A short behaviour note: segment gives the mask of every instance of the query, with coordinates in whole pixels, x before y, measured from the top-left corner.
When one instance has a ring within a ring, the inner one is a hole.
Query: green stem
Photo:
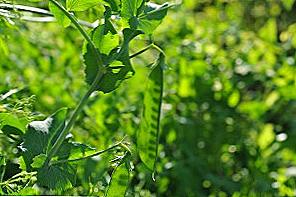
[[[92,92],[93,93],[94,92],[98,84],[101,80],[105,72],[100,69],[96,77],[91,86],[84,96],[83,97],[75,109],[69,120],[56,141],[51,149],[48,154],[47,162],[49,162],[54,155],[55,155],[59,148],[62,144],[65,138],[69,132],[72,128],[78,116],[87,102]]]
[[[141,50],[129,56],[130,60],[131,59],[145,52],[151,48],[153,48],[160,52],[161,53],[165,55],[164,51],[159,47],[155,44],[153,43],[147,46]]]
[[[49,165],[54,165],[64,163],[75,162],[83,160],[97,156],[109,151],[117,147],[121,146],[122,143],[120,142],[104,150],[102,150],[87,156],[79,158],[67,160],[62,160],[50,162],[52,163]]]
[[[153,43],[152,45],[154,45],[152,47],[165,56],[166,54],[165,53],[160,47]]]
[[[129,58],[131,59],[145,52],[151,48],[153,44],[151,44],[141,50],[131,55],[130,56]]]
[[[59,3],[55,0],[48,0],[56,6],[67,16],[80,32],[86,40],[90,45],[92,49],[95,53],[97,57],[98,65],[102,65],[103,67],[103,61],[101,56],[99,52],[98,53],[94,43],[88,34],[82,27],[79,23],[77,19],[76,19],[74,15],[69,12]]]
[[[52,3],[60,9],[71,21],[77,28],[89,44],[94,51],[97,57],[96,58],[97,64],[102,66],[99,70],[94,80],[89,89],[80,101],[76,108],[75,109],[69,120],[66,124],[64,128],[56,141],[50,150],[49,150],[47,159],[46,163],[49,163],[53,156],[55,155],[62,144],[67,135],[72,128],[78,116],[81,112],[83,108],[86,104],[91,94],[96,90],[97,86],[106,72],[106,68],[103,64],[102,58],[100,54],[96,48],[95,45],[87,33],[82,27],[79,23],[77,19],[70,13],[59,3],[55,0],[50,0],[51,4]]]

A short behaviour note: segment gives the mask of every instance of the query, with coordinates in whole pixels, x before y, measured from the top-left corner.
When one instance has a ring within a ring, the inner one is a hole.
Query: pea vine
[[[116,149],[123,153],[111,161],[113,168],[111,179],[105,193],[106,196],[123,196],[129,184],[130,172],[132,170],[131,163],[133,159],[132,155],[138,153],[141,160],[153,174],[153,180],[155,176],[159,139],[161,106],[162,102],[165,61],[165,53],[151,40],[147,46],[134,54],[130,54],[130,42],[141,35],[151,35],[166,15],[169,8],[174,5],[167,3],[160,5],[143,0],[70,0],[63,1],[49,0],[48,5],[49,10],[25,5],[18,5],[11,3],[0,3],[0,16],[5,19],[10,20],[18,19],[26,21],[41,22],[51,22],[56,21],[65,28],[72,26],[78,30],[85,40],[82,51],[83,61],[85,72],[85,80],[88,85],[88,90],[71,113],[67,108],[60,109],[42,121],[31,121],[23,120],[10,113],[0,113],[0,128],[4,135],[22,140],[18,148],[21,150],[20,164],[23,171],[8,180],[2,180],[5,172],[5,156],[0,157],[0,194],[11,194],[21,188],[14,189],[13,184],[21,180],[26,183],[35,182],[41,187],[62,191],[75,185],[76,166],[79,161],[98,156]],[[144,95],[143,108],[136,141],[137,151],[130,151],[129,143],[124,139],[104,150],[97,150],[83,143],[74,142],[70,135],[73,128],[79,116],[93,93],[97,91],[108,93],[115,91],[123,81],[132,77],[136,73],[130,60],[151,49],[158,51],[159,56],[151,67],[151,71],[148,78]],[[105,9],[104,16],[99,22],[91,23],[78,19],[76,13],[87,10],[99,4],[103,4]],[[33,13],[30,17],[22,14],[23,11]],[[43,2],[43,0],[29,0],[33,2]]]

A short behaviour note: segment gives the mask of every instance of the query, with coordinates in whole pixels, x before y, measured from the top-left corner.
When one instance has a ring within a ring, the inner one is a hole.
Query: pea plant
[[[66,107],[60,109],[42,121],[30,121],[24,118],[20,118],[13,113],[0,111],[0,123],[1,135],[5,135],[17,144],[16,156],[19,160],[21,172],[13,175],[6,179],[4,175],[7,172],[5,154],[0,155],[0,195],[18,194],[26,188],[35,186],[50,191],[63,191],[76,185],[76,171],[80,161],[96,157],[102,154],[111,154],[111,150],[115,149],[119,152],[111,162],[110,169],[111,178],[105,190],[105,196],[124,196],[129,185],[130,173],[133,169],[133,155],[138,155],[142,162],[151,172],[151,178],[155,180],[157,155],[158,151],[161,107],[162,102],[165,61],[165,54],[153,41],[151,35],[166,15],[172,4],[167,3],[160,5],[144,0],[68,0],[64,1],[48,0],[48,6],[50,10],[7,2],[0,3],[0,13],[2,20],[12,20],[17,19],[33,21],[37,18],[23,16],[22,11],[46,15],[46,20],[54,20],[64,27],[72,26],[74,31],[79,31],[84,40],[82,54],[85,73],[85,81],[88,85],[88,89],[72,112]],[[74,142],[71,136],[71,132],[78,118],[94,92],[110,93],[116,90],[124,80],[131,78],[136,73],[130,60],[150,49],[158,51],[159,55],[153,64],[148,66],[151,70],[147,80],[144,94],[143,107],[136,140],[136,150],[130,148],[130,143],[125,138],[103,150],[97,150],[83,142]],[[97,24],[92,24],[78,19],[77,13],[90,9],[99,4],[104,5],[104,13]],[[130,54],[130,42],[143,34],[149,35],[150,43],[146,47],[133,54]],[[29,0],[33,2],[47,3],[42,0]],[[2,95],[1,101],[10,95]]]

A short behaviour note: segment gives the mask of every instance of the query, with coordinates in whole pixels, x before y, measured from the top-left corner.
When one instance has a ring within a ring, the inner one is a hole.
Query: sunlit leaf
[[[120,197],[125,196],[126,191],[129,183],[129,170],[123,162],[122,164],[120,164],[114,169],[112,173],[110,182],[108,187],[105,196],[110,197]]]
[[[57,6],[50,2],[49,3],[49,8],[51,12],[52,12],[56,19],[58,23],[64,27],[68,27],[71,23],[71,20],[68,18],[67,17]]]
[[[267,41],[271,42],[275,42],[277,39],[277,24],[275,19],[274,18],[270,18],[263,27],[259,30],[259,34],[261,38]]]
[[[162,21],[162,19],[166,16],[169,6],[168,2],[162,5],[158,5],[153,3],[149,3],[145,6],[144,13],[144,14],[139,17],[139,29],[144,31],[144,32],[148,34],[152,34],[155,29],[159,26]]]
[[[102,53],[108,55],[111,51],[113,49],[117,47],[118,47],[120,39],[119,35],[117,33],[110,22],[107,22],[103,25],[101,25],[96,28],[93,33],[93,39],[96,46],[99,50]]]
[[[84,11],[90,8],[95,6],[96,5],[102,1],[100,0],[67,0],[66,7],[69,11]]]
[[[0,113],[0,129],[7,135],[13,134],[16,135],[20,135],[24,133],[26,128],[27,121],[26,118],[20,118],[15,115],[8,113]]]
[[[129,19],[134,16],[136,16],[137,12],[137,10],[141,5],[143,1],[144,0],[122,0],[122,3],[121,16],[127,19]]]
[[[286,10],[290,11],[292,8],[295,2],[295,0],[281,0],[283,4],[286,9]]]
[[[47,156],[45,154],[41,154],[33,158],[33,163],[30,165],[34,168],[41,168],[46,160]]]
[[[138,35],[142,33],[141,31],[129,29],[124,29],[123,32],[124,39],[121,48],[118,50],[110,52],[112,53],[108,56],[103,56],[105,62],[108,62],[110,58],[113,58],[113,62],[121,62],[120,66],[115,68],[112,64],[108,66],[107,71],[98,85],[97,90],[107,93],[111,92],[117,88],[121,83],[124,80],[132,76],[134,72],[129,57],[129,45],[130,41]],[[94,50],[88,44],[84,52],[84,62],[86,66],[85,72],[86,74],[86,80],[89,85],[91,85],[95,78],[99,70],[101,65],[98,65]],[[113,32],[112,26],[106,24],[104,32]],[[101,42],[96,40],[95,33],[92,37],[94,41],[97,44]],[[111,44],[110,46],[106,46],[109,52]],[[99,51],[97,49],[97,54]]]
[[[273,129],[274,129],[272,124],[266,124],[262,129],[262,130],[259,135],[258,138],[258,144],[260,148],[260,149],[264,149],[268,147],[274,140],[275,139],[275,135]]]

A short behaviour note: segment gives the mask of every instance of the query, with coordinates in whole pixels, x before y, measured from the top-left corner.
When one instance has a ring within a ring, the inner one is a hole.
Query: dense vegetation
[[[256,1],[226,0],[199,0],[169,1],[157,0],[150,2],[139,0],[70,0],[64,1],[26,0],[0,1],[0,195],[49,195],[144,196],[296,196],[296,120],[296,62],[296,3],[292,0],[264,0]],[[30,11],[18,5],[30,6]],[[43,10],[31,10],[38,7]]]

